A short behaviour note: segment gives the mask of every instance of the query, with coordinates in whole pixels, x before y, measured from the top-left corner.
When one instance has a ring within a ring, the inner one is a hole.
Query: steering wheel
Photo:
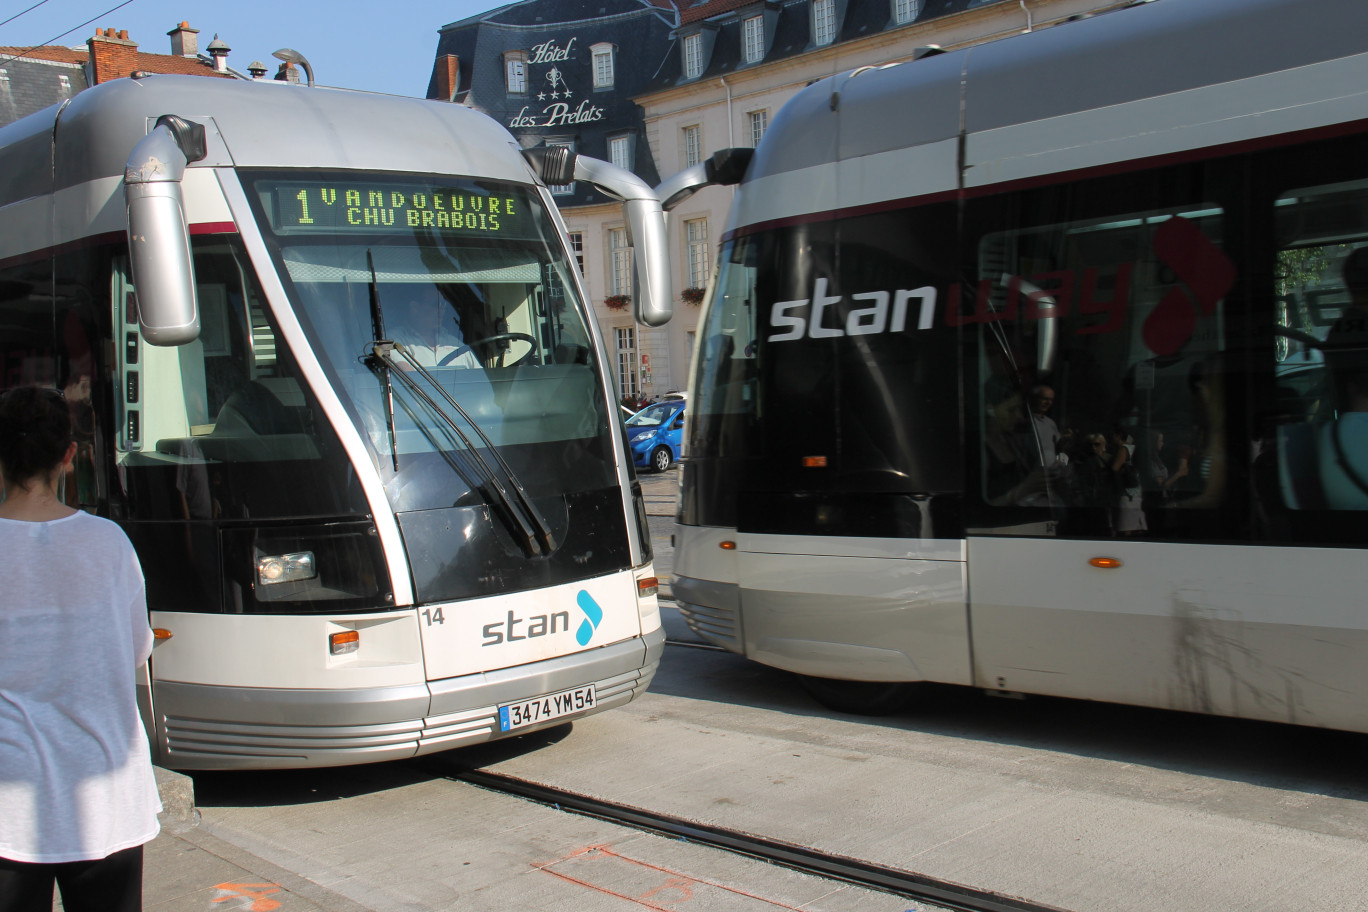
[[[528,343],[529,349],[522,357],[510,364],[502,365],[506,367],[518,366],[528,359],[536,350],[536,341],[533,336],[518,332],[505,332],[482,338],[461,346],[448,354],[439,361],[437,367],[445,366],[465,353],[494,342],[503,341],[522,341]]]

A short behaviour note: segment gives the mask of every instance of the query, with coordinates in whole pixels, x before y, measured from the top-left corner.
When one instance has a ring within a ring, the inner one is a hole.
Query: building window
[[[527,94],[527,64],[525,55],[522,51],[505,55],[506,90],[508,94]]]
[[[694,33],[685,37],[683,41],[684,71],[686,78],[696,78],[702,74],[703,69],[702,38],[701,34]]]
[[[919,15],[922,0],[893,0],[894,8],[894,20],[896,24],[904,24],[913,21]]]
[[[563,185],[553,185],[548,188],[553,195],[566,195],[573,194],[575,189],[574,182]],[[574,152],[574,142],[557,141],[547,141],[546,146],[550,148],[567,148]]]
[[[705,218],[684,221],[687,247],[687,283],[689,287],[702,288],[706,286],[710,268],[709,263],[708,222]]]
[[[611,292],[615,295],[630,295],[632,291],[631,249],[628,245],[626,228],[609,229],[609,247],[611,255]]]
[[[760,61],[764,55],[764,22],[760,15],[743,20],[743,33],[744,59],[748,64]]]
[[[752,111],[748,113],[751,144],[752,148],[758,146],[767,128],[768,116],[767,110]]]
[[[609,161],[613,164],[626,170],[632,170],[631,141],[631,136],[617,136],[609,139],[608,143]]]
[[[682,131],[684,166],[689,167],[696,165],[702,160],[701,145],[701,128],[696,125],[683,127]]]
[[[635,332],[634,327],[621,327],[615,329],[617,345],[618,383],[621,394],[635,396],[638,392],[636,367],[637,363]]]
[[[812,0],[812,32],[814,45],[823,46],[831,44],[835,40],[836,20],[835,0]]]
[[[584,240],[582,232],[570,232],[568,235],[569,244],[577,266],[581,275],[584,275]]]
[[[593,84],[595,88],[609,88],[613,86],[615,81],[614,62],[614,47],[610,44],[597,44],[591,48],[593,67]]]
[[[0,84],[7,83],[9,82],[9,76],[6,69],[0,69]]]

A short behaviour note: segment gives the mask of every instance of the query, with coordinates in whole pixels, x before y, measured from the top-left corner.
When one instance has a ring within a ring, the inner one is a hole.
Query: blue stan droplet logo
[[[576,637],[578,643],[582,646],[588,645],[603,617],[603,610],[586,590],[580,590],[576,601],[586,617],[577,630]]]

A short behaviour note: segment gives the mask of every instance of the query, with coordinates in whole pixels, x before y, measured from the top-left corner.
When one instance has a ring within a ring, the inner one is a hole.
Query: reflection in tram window
[[[1275,352],[1278,487],[1284,504],[1295,510],[1368,510],[1368,236],[1368,180],[1289,191],[1278,202],[1278,238],[1283,247],[1277,252]]]

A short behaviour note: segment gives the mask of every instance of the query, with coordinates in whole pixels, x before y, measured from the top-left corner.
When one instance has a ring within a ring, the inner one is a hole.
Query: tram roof
[[[173,114],[206,123],[208,156],[196,165],[266,168],[358,169],[423,173],[455,173],[526,182],[532,177],[512,135],[486,115],[460,105],[355,91],[238,80],[213,80],[194,77],[151,75],[108,82],[79,93],[66,106],[53,106],[0,129],[0,173],[11,177],[0,181],[0,204],[101,178],[122,177],[131,150],[160,115]]]
[[[873,69],[854,70],[818,81],[791,99],[774,118],[748,172],[746,182],[879,153],[941,143],[1001,128],[1095,110],[1366,53],[1362,0],[1155,0],[1147,3],[976,46]],[[956,186],[953,172],[946,176],[945,190]]]

